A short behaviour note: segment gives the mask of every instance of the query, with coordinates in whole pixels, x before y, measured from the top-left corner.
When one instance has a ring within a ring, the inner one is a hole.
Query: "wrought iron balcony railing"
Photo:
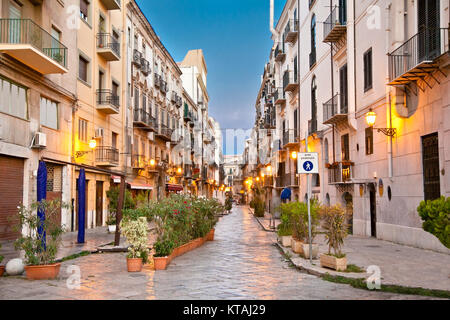
[[[339,40],[346,32],[347,17],[346,10],[346,6],[335,6],[330,14],[324,23],[324,42],[335,42]]]
[[[141,71],[144,75],[148,76],[151,72],[150,63],[149,61],[142,57],[141,60]]]
[[[159,74],[155,73],[154,76],[154,81],[155,87],[158,87],[159,88],[161,83],[160,76]]]
[[[290,19],[286,25],[284,33],[284,37],[286,42],[294,43],[296,40],[298,35],[299,25],[299,21],[296,19]]]
[[[284,90],[281,88],[279,88],[275,90],[274,95],[274,103],[277,104],[284,104],[286,102],[286,98]]]
[[[293,91],[297,89],[299,85],[298,82],[298,77],[297,72],[287,70],[284,72],[283,79],[283,89],[286,91]]]
[[[317,119],[312,119],[308,121],[308,135],[310,135],[310,136],[316,133],[317,133],[318,129],[318,123]]]
[[[348,161],[349,162],[338,162],[328,166],[328,174],[329,184],[338,184],[350,182],[353,176],[353,163]]]
[[[433,63],[437,58],[444,54],[449,52],[449,28],[427,28],[422,30],[404,43],[398,48],[389,54],[389,63],[390,85],[403,85],[422,78],[438,69]]]
[[[331,124],[339,122],[339,121],[347,118],[348,110],[348,106],[344,102],[343,95],[336,94],[335,96],[325,103],[323,105],[323,124]]]
[[[284,48],[284,43],[280,43],[276,46],[274,54],[276,62],[277,61],[282,61],[284,60],[286,56]]]
[[[134,49],[133,53],[133,57],[132,61],[134,65],[139,68],[141,67],[142,59],[142,53],[140,52],[136,49]]]
[[[100,105],[111,105],[117,108],[117,112],[119,110],[120,104],[120,97],[116,95],[109,89],[101,89],[97,90],[97,104]]]
[[[132,158],[132,167],[136,169],[143,169],[147,167],[148,165],[148,161],[144,155],[133,155]]]
[[[50,59],[65,68],[67,68],[67,47],[62,44],[59,40],[55,38],[36,23],[30,19],[0,19],[0,44],[23,45],[30,45]]]
[[[100,146],[95,149],[95,154],[96,162],[100,165],[118,165],[119,163],[119,150],[113,147],[105,146]]]
[[[110,49],[116,56],[120,58],[120,42],[111,35],[112,34],[106,33],[98,33],[97,36],[97,48],[102,49]]]
[[[294,129],[288,129],[283,132],[283,146],[285,147],[289,145],[296,144],[297,142],[298,130]]]

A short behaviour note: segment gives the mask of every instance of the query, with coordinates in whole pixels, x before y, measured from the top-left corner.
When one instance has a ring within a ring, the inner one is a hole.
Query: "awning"
[[[169,191],[179,192],[180,191],[184,191],[184,187],[182,185],[172,184],[167,184],[166,186],[166,190]]]
[[[129,183],[131,189],[134,190],[153,190],[153,186],[145,184],[131,183]]]

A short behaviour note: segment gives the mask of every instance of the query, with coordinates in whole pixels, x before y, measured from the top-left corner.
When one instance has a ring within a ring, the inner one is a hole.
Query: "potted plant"
[[[291,245],[293,232],[292,223],[291,216],[290,218],[291,212],[289,206],[289,204],[282,204],[281,206],[277,208],[277,211],[281,211],[281,222],[278,226],[277,228],[277,232],[279,240],[284,247],[290,247]]]
[[[317,200],[311,200],[310,203],[311,228],[312,257],[312,259],[317,259],[319,254],[319,245],[313,242],[317,234],[317,229],[319,225],[319,219],[320,207]],[[309,226],[309,220],[307,208],[307,204],[303,204],[301,212],[303,224],[304,239],[304,243],[302,245],[302,253],[303,257],[309,259],[310,257],[310,249]]]
[[[156,242],[154,246],[155,252],[154,257],[153,255],[155,270],[165,270],[170,262],[171,259],[170,256],[174,250],[175,244],[172,240],[168,239],[164,239],[166,240],[160,240]]]
[[[347,212],[339,205],[331,207],[327,206],[321,207],[321,215],[324,221],[323,226],[327,243],[329,247],[327,254],[322,254],[320,257],[321,266],[333,269],[337,271],[345,271],[347,268],[347,261],[346,256],[342,251],[342,246],[347,235]]]
[[[294,252],[298,254],[303,254],[303,246],[307,231],[307,224],[304,219],[304,211],[307,215],[307,208],[306,204],[298,202],[294,202],[292,203],[282,204],[290,211],[290,215],[289,215],[292,228],[292,232],[291,247]]]
[[[0,266],[0,277],[2,277],[4,273],[5,269],[5,266]],[[4,258],[4,256],[0,255],[0,265],[3,262]],[[0,243],[0,250],[2,246]]]
[[[116,214],[114,213],[110,213],[107,219],[106,223],[108,227],[108,232],[111,233],[115,233],[116,231]]]
[[[127,266],[128,272],[140,272],[144,264],[148,262],[148,248],[147,241],[148,243],[147,231],[148,225],[146,217],[132,217],[125,215],[124,219],[120,222],[120,229],[123,235],[126,237],[127,241],[130,245],[128,249],[127,262]]]
[[[17,231],[26,231],[20,233],[20,237],[14,243],[15,249],[24,251],[25,256],[24,260],[27,279],[34,280],[55,279],[59,274],[61,263],[56,263],[55,260],[61,241],[61,237],[64,231],[60,224],[56,222],[61,208],[70,208],[70,205],[65,204],[58,200],[48,201],[44,200],[40,202],[34,202],[28,207],[20,206],[18,211],[19,225],[16,227]],[[41,221],[39,217],[35,212],[38,211],[45,212],[45,220]],[[38,229],[42,229],[40,233],[36,232]]]

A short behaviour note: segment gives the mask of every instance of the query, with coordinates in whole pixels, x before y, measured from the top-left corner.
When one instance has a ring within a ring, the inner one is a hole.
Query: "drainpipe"
[[[390,16],[391,2],[385,7],[386,13],[386,40],[385,44],[386,48],[385,49],[386,53],[389,53],[389,49],[390,33],[391,32],[390,25]],[[393,175],[393,137],[388,137],[388,170],[389,178],[392,179]],[[391,93],[391,88],[386,85],[386,103],[388,107],[389,117],[389,128],[392,128],[392,116]],[[407,12],[406,13],[407,5],[407,0],[404,0],[405,30],[405,41],[407,36],[406,32],[407,20],[406,22]],[[390,77],[389,68],[389,64],[387,64],[386,71],[386,83],[389,82]]]
[[[333,53],[333,44],[331,41],[330,46],[330,52],[331,72],[331,92],[332,104],[334,104],[334,72]],[[332,124],[332,134],[333,144],[332,142],[333,150],[333,163],[336,163],[336,148],[335,143],[336,145],[335,136],[335,124]],[[332,4],[332,0],[330,0],[330,16],[332,13],[333,9]]]
[[[274,28],[274,0],[270,0],[270,30],[274,38],[278,37],[278,33],[277,32]]]

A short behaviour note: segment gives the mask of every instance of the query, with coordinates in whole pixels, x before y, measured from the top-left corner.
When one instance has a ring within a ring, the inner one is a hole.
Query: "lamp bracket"
[[[397,129],[395,128],[376,128],[378,132],[380,132],[387,136],[392,137],[394,137],[397,133]]]

